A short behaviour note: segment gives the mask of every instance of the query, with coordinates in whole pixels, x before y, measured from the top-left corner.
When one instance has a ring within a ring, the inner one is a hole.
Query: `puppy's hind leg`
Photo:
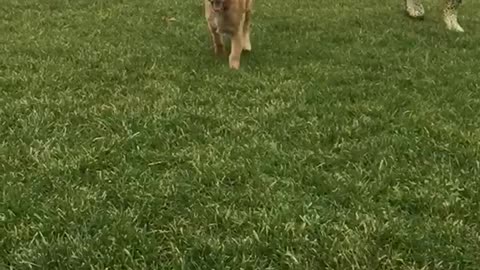
[[[225,50],[223,40],[221,35],[217,32],[217,28],[209,24],[209,30],[211,34],[212,39],[214,48],[214,51],[217,56],[221,56],[225,55]]]
[[[406,11],[409,16],[413,18],[423,18],[425,14],[425,10],[421,2],[421,0],[405,0],[405,5]]]
[[[446,5],[444,9],[443,16],[443,17],[448,29],[453,31],[460,32],[464,32],[464,30],[458,22],[458,14],[457,16],[458,9],[462,1],[463,0],[446,0]]]

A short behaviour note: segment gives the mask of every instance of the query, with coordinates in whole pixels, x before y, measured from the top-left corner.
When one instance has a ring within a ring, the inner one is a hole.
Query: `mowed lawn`
[[[229,71],[227,59],[215,60],[199,0],[1,0],[0,15],[0,269],[452,269],[480,269],[480,63],[479,1],[466,1],[459,15],[466,34],[446,32],[437,1],[426,1],[428,13],[424,21],[414,21],[404,16],[402,1],[356,0],[320,1],[259,0],[255,5],[252,53],[244,55],[240,72]]]

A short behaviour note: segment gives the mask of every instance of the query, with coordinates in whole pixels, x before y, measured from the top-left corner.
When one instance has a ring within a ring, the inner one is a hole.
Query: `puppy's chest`
[[[237,20],[234,19],[233,16],[229,16],[228,14],[213,14],[212,22],[217,30],[218,33],[229,36],[234,34],[237,30],[238,28],[238,24]]]

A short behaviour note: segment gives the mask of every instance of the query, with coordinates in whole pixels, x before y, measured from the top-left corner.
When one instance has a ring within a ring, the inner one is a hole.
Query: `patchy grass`
[[[480,143],[479,38],[477,12],[480,2],[468,1],[460,13],[466,35],[446,32],[433,1],[428,2],[428,15],[423,23],[405,18],[401,3],[379,4],[379,0],[299,1],[257,1],[254,17],[253,52],[245,56],[239,73],[228,70],[227,60],[214,60],[200,1],[146,0],[41,0],[33,1],[3,0],[0,9],[0,269],[463,269],[477,269],[480,264]]]

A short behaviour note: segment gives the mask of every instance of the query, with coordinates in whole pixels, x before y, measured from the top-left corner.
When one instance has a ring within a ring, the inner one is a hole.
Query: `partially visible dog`
[[[460,32],[464,32],[464,30],[458,22],[457,13],[458,9],[462,2],[462,0],[441,0],[445,2],[445,6],[443,10],[443,18],[446,25],[449,30]],[[405,0],[406,11],[408,15],[414,18],[422,18],[425,12],[422,4],[422,0]]]
[[[220,55],[225,55],[225,50],[223,40],[223,34],[231,38],[231,51],[229,57],[229,65],[231,69],[239,69],[242,50],[251,51],[250,32],[250,26],[252,6],[254,0],[204,0],[205,6],[205,15],[213,42],[215,54]]]

